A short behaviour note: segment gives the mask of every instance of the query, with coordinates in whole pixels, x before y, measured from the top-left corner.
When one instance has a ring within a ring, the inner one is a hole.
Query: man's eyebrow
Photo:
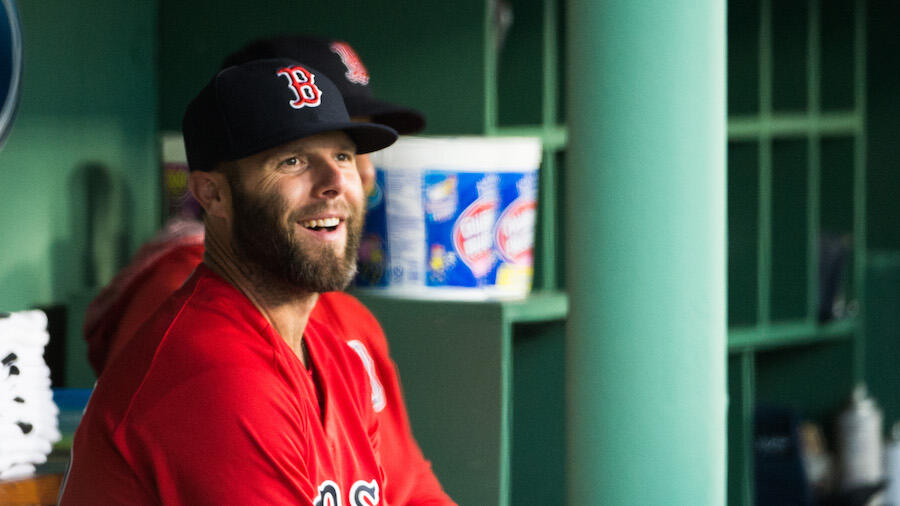
[[[280,149],[274,151],[263,160],[263,163],[280,162],[286,158],[299,155],[299,150],[294,148],[286,148]]]

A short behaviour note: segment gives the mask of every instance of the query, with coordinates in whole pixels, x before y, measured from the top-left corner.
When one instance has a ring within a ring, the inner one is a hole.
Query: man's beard
[[[298,291],[319,293],[344,289],[356,274],[356,262],[363,221],[363,208],[354,209],[346,203],[336,209],[325,202],[309,206],[291,213],[287,224],[282,221],[287,212],[287,205],[278,194],[262,198],[249,195],[237,183],[231,185],[234,216],[233,241],[236,253],[250,275],[268,286],[259,287],[275,296],[282,290],[289,291],[280,295],[287,296]],[[295,228],[301,219],[326,212],[327,211],[346,211],[346,243],[342,258],[334,245],[312,244],[298,240]]]

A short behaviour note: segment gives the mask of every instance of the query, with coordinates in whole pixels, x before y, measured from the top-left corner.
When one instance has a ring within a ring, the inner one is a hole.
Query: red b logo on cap
[[[315,76],[306,69],[300,66],[292,66],[279,69],[275,74],[287,77],[289,81],[289,88],[294,92],[295,100],[290,101],[290,105],[295,109],[299,109],[305,106],[316,107],[320,105],[322,91],[314,84]]]

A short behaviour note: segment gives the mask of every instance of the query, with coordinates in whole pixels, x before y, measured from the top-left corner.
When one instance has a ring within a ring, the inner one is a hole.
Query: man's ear
[[[191,193],[204,209],[207,215],[213,217],[226,218],[230,215],[231,203],[230,187],[225,174],[217,171],[191,171],[189,175],[188,185]]]

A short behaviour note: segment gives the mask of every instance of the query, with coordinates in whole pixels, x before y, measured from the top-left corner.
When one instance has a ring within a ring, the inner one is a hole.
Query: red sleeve
[[[140,412],[139,423],[126,420],[114,434],[123,449],[123,456],[145,481],[145,488],[158,491],[161,502],[168,505],[206,505],[235,504],[250,505],[295,504],[311,506],[316,491],[308,472],[308,461],[313,452],[306,437],[308,416],[296,400],[296,394],[279,381],[250,367],[227,370],[209,370],[173,383],[174,387],[163,394],[153,396],[153,405],[137,403],[133,408]]]

